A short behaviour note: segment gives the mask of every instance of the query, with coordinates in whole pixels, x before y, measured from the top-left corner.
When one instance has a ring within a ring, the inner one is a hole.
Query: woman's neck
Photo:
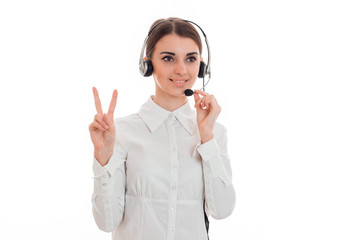
[[[152,96],[152,100],[158,105],[164,109],[168,111],[172,112],[177,109],[184,105],[187,101],[187,97],[185,95],[183,96],[177,96],[165,95],[157,93],[156,92],[154,96]]]

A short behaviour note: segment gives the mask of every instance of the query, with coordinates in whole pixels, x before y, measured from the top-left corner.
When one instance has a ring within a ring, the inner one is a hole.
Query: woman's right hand
[[[117,90],[114,90],[109,108],[107,113],[103,114],[102,109],[101,103],[97,89],[93,86],[93,92],[97,114],[95,115],[94,120],[89,126],[90,136],[91,134],[91,139],[94,145],[94,155],[96,159],[99,163],[102,166],[106,165],[113,153],[114,146],[115,142],[115,126],[113,116],[116,104],[117,98],[117,94],[118,96]]]

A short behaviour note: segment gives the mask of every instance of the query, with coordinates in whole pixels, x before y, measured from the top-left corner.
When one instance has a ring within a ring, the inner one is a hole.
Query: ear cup
[[[145,69],[144,67],[145,72],[142,74],[146,77],[148,77],[152,75],[153,70],[153,66],[151,61],[147,59],[147,60],[144,61],[144,63]]]
[[[202,61],[201,60],[200,64],[198,76],[199,78],[203,78],[205,76],[206,64]]]

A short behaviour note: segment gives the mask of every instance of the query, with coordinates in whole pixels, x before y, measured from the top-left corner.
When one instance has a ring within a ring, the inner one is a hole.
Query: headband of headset
[[[165,22],[169,21],[173,21],[173,19],[168,19],[159,22],[152,27],[149,31],[147,36],[144,41],[141,51],[139,62],[139,69],[141,74],[146,77],[151,76],[153,71],[153,66],[151,62],[151,60],[144,58],[146,44],[150,35],[155,28],[159,25]],[[206,76],[204,75],[209,75],[209,79],[211,77],[210,64],[211,57],[209,44],[205,33],[200,26],[193,22],[188,20],[185,20],[181,19],[182,21],[190,23],[198,27],[201,31],[204,37],[207,48],[208,56],[207,64],[206,64],[202,61],[201,60],[200,65],[198,77],[200,78],[204,78]]]

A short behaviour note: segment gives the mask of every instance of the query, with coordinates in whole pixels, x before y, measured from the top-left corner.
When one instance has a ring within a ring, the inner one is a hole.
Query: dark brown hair
[[[158,23],[162,21],[167,20],[165,22],[161,23],[154,28],[149,37],[146,44],[146,55],[150,61],[151,60],[152,54],[155,46],[158,41],[163,37],[169,34],[175,33],[177,35],[181,37],[187,37],[192,39],[198,46],[201,56],[202,50],[202,44],[200,36],[197,31],[195,27],[190,23],[183,20],[179,18],[172,17],[165,19],[159,19],[154,22],[150,27],[149,31]]]

